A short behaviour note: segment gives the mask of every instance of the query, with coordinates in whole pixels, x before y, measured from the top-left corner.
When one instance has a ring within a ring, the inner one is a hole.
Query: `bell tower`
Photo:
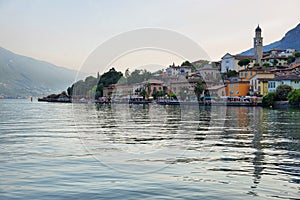
[[[256,63],[260,65],[261,65],[261,61],[263,53],[262,49],[263,47],[263,38],[261,37],[261,33],[262,31],[260,27],[259,28],[259,24],[258,26],[255,30],[254,45],[254,56],[256,60]]]

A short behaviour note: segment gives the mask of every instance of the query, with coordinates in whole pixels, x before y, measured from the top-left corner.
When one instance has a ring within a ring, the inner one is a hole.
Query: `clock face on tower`
[[[256,45],[258,45],[262,44],[262,40],[260,39],[256,39]]]

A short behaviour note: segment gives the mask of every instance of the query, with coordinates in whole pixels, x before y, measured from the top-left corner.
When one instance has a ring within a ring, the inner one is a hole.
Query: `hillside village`
[[[84,81],[80,81],[69,87],[67,91],[68,95],[72,96],[73,101],[87,101],[93,99],[100,101],[112,100],[121,101],[130,99],[149,100],[155,100],[173,97],[181,101],[208,101],[219,100],[232,101],[257,100],[261,101],[261,97],[266,96],[269,92],[274,92],[279,85],[288,85],[295,89],[300,89],[300,53],[293,49],[273,49],[263,53],[263,44],[262,29],[258,26],[255,30],[254,43],[253,47],[254,51],[252,56],[234,55],[227,53],[218,62],[210,62],[206,60],[200,60],[192,62],[186,61],[179,65],[172,64],[165,69],[152,73],[145,70],[126,71],[124,75],[113,68],[101,76],[98,74],[97,78],[89,77]],[[62,98],[67,97],[65,93]]]

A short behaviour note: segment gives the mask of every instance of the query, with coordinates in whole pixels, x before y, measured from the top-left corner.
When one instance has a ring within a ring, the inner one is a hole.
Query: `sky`
[[[260,24],[265,45],[282,38],[287,31],[295,27],[300,21],[299,9],[300,5],[300,0],[251,0],[246,1],[234,0],[211,0],[207,1],[197,0],[118,0],[105,1],[97,0],[28,0],[24,1],[18,0],[0,0],[0,46],[16,53],[42,60],[64,67],[79,70],[94,50],[102,44],[117,35],[133,30],[145,28],[156,28],[170,30],[183,35],[199,44],[212,60],[218,61],[226,53],[236,54],[248,49],[253,46],[254,29]]]

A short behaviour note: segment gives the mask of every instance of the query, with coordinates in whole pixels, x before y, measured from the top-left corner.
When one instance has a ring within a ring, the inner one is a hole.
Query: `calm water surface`
[[[27,100],[0,100],[0,199],[142,199],[300,199],[300,109],[272,110],[259,108],[233,107],[204,108],[177,106],[166,107],[157,105],[143,106],[135,105],[131,107],[127,105],[98,106],[91,104],[63,104],[31,102]]]

